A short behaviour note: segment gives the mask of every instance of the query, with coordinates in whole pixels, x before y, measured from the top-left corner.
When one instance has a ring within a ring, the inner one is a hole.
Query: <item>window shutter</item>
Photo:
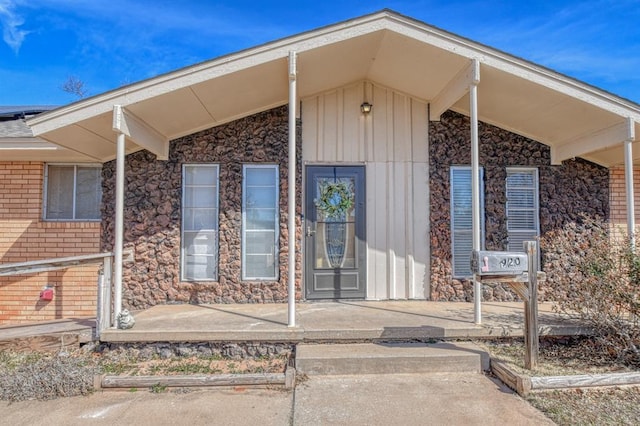
[[[471,276],[470,259],[473,247],[472,214],[472,198],[471,175],[471,168],[466,166],[451,167],[450,185],[451,187],[451,224],[452,246],[452,260],[453,276],[459,278]],[[480,193],[481,191],[480,208],[481,212],[484,212],[483,185],[483,170],[480,168]],[[481,240],[484,240],[484,221],[481,217]]]
[[[506,191],[507,202],[506,206],[507,218],[508,244],[507,250],[512,251],[523,251],[523,241],[535,240],[539,234],[538,182],[538,174],[537,169],[513,168],[507,168]]]

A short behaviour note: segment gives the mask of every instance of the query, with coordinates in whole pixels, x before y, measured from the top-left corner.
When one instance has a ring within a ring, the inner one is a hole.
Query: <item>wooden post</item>
[[[528,288],[529,296],[525,303],[525,368],[530,370],[537,367],[539,347],[538,312],[537,297],[538,267],[537,244],[535,241],[525,241],[523,244],[528,257]]]

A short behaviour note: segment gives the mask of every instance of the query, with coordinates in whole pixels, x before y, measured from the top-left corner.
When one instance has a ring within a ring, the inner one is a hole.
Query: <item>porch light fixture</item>
[[[372,109],[372,104],[369,103],[365,101],[365,102],[362,103],[360,107],[361,108],[361,112],[365,115],[370,113]]]

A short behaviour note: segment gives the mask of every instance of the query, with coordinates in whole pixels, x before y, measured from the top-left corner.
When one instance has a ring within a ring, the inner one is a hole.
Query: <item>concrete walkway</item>
[[[474,324],[473,304],[460,302],[398,301],[338,301],[334,302],[298,303],[296,314],[296,327],[287,327],[287,304],[179,305],[159,305],[135,314],[136,323],[133,329],[127,330],[108,329],[103,332],[101,340],[109,342],[195,341],[271,341],[284,342],[360,340],[489,337],[523,335],[524,303],[485,302],[482,306],[483,320],[482,325]],[[539,322],[541,334],[556,335],[569,335],[585,333],[585,329],[580,324],[559,316],[552,311],[550,304],[542,303],[539,307]]]
[[[144,390],[135,391],[101,392],[85,397],[63,398],[44,402],[28,401],[10,404],[0,401],[0,414],[3,424],[41,426],[97,424],[102,425],[219,425],[422,425],[544,425],[553,423],[519,397],[501,385],[480,374],[433,374],[427,375],[407,374],[398,375],[314,376],[298,386],[295,391],[243,389],[223,390],[199,390],[186,393],[168,393],[154,394]]]

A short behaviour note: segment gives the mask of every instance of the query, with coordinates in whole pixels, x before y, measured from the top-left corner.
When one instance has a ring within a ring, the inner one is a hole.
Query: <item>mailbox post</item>
[[[472,252],[471,263],[472,272],[479,277],[480,282],[504,282],[509,284],[512,288],[524,301],[524,334],[526,348],[525,353],[525,368],[532,369],[537,365],[539,346],[537,294],[537,282],[545,280],[545,273],[538,271],[537,243],[533,241],[524,241],[523,246],[525,253],[477,250]]]
[[[528,288],[529,298],[525,302],[525,368],[532,369],[537,366],[539,349],[538,309],[537,301],[538,273],[538,267],[537,244],[535,241],[525,241],[523,244],[529,258],[528,281]]]

